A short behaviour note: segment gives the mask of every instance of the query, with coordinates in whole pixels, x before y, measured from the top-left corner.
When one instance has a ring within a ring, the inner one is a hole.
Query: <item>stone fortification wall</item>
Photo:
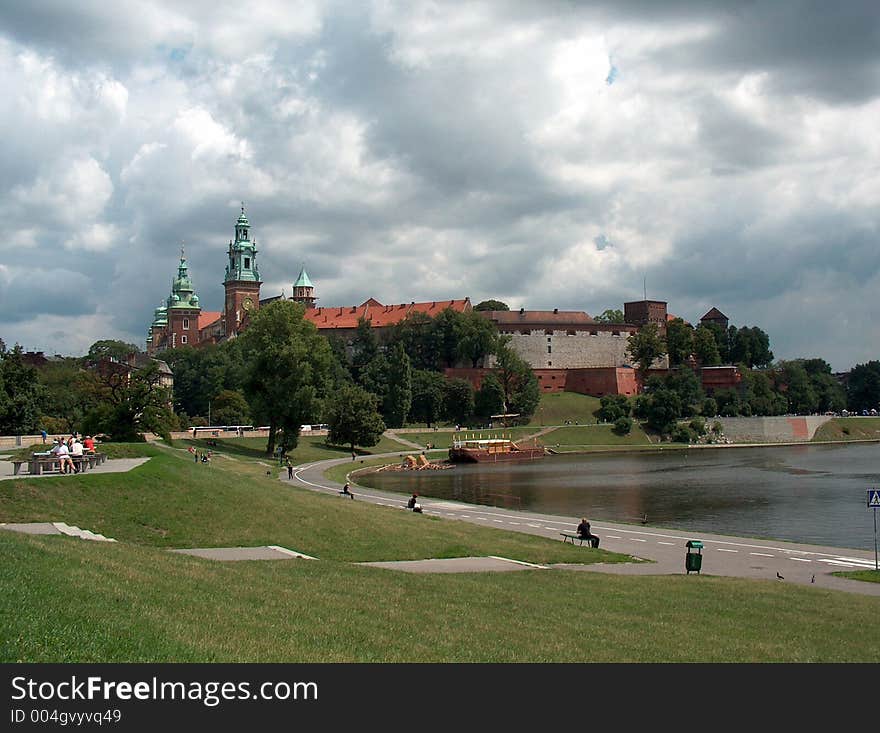
[[[724,436],[738,443],[743,442],[787,442],[808,441],[812,439],[819,427],[832,418],[828,416],[802,416],[798,417],[778,416],[777,417],[725,418],[718,418],[722,425]]]
[[[621,329],[616,336],[613,331],[596,330],[595,335],[586,330],[569,331],[565,330],[553,330],[551,334],[546,333],[547,328],[534,329],[529,335],[516,332],[510,334],[510,344],[514,351],[534,369],[569,369],[603,367],[616,367],[631,363],[626,354],[629,333]],[[488,366],[494,366],[494,356]]]

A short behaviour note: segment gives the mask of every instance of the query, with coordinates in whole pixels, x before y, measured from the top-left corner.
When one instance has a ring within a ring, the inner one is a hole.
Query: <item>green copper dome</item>
[[[294,284],[294,287],[314,287],[310,280],[303,266],[297,280]]]

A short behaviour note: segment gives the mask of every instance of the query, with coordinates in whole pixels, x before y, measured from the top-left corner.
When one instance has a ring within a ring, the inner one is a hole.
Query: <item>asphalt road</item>
[[[686,533],[676,530],[605,522],[591,517],[592,532],[600,537],[602,549],[653,561],[649,563],[623,563],[555,566],[580,571],[643,575],[685,574],[686,541],[702,540],[702,573],[800,584],[880,597],[880,583],[861,582],[832,576],[836,570],[874,569],[874,555],[866,551],[719,535]],[[560,531],[574,531],[580,518],[540,514],[419,497],[419,501],[425,514],[502,529],[538,535],[561,541]],[[288,481],[286,470],[281,475],[282,481],[315,491],[337,494],[342,487],[322,476],[329,466],[353,462],[348,459],[337,459],[296,467],[292,481]],[[354,487],[356,499],[405,510],[407,496],[363,487]],[[377,457],[399,457],[402,453],[392,453]],[[588,554],[591,550],[584,545],[583,551]]]

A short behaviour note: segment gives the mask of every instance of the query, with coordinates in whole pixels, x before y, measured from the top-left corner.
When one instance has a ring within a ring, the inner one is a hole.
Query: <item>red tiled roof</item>
[[[391,305],[385,305],[371,297],[359,306],[323,307],[311,307],[306,310],[305,318],[314,324],[319,330],[323,329],[356,328],[359,320],[363,318],[371,322],[372,327],[385,327],[397,324],[412,313],[422,313],[431,317],[435,317],[448,307],[457,312],[467,312],[471,310],[469,298],[462,299]]]
[[[221,315],[221,312],[203,311],[199,315],[197,328],[200,330],[220,319]]]
[[[499,325],[517,325],[526,324],[530,325],[541,324],[558,324],[562,325],[571,324],[579,325],[594,324],[595,322],[587,313],[580,311],[560,311],[484,311],[482,314]]]

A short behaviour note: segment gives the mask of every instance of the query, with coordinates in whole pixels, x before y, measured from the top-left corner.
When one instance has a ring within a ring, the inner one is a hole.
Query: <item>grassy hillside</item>
[[[464,662],[699,661],[880,661],[880,637],[864,633],[864,620],[880,614],[880,599],[786,584],[707,576],[641,577],[557,570],[451,575],[414,575],[356,565],[360,561],[472,555],[497,555],[541,563],[621,560],[619,555],[575,547],[547,539],[430,517],[297,489],[277,480],[278,468],[242,454],[218,456],[209,464],[195,464],[186,451],[143,445],[154,458],[130,473],[0,481],[0,522],[61,520],[117,538],[119,543],[94,543],[66,537],[36,537],[0,531],[0,619],[0,661],[222,661],[371,662],[460,661]],[[319,557],[318,561],[262,561],[222,563],[166,552],[171,547],[256,545],[278,544]]]
[[[555,429],[541,437],[544,445],[560,452],[572,452],[607,447],[650,446],[650,441],[638,423],[634,422],[630,434],[622,436],[615,434],[612,430],[612,426],[608,424],[585,426],[571,426]]]
[[[595,413],[601,405],[598,398],[571,392],[559,392],[542,394],[539,406],[528,425],[537,426],[565,425],[567,421],[583,425],[598,422]]]
[[[847,418],[835,418],[822,425],[816,432],[813,441],[879,440],[880,440],[880,417],[851,417]]]

